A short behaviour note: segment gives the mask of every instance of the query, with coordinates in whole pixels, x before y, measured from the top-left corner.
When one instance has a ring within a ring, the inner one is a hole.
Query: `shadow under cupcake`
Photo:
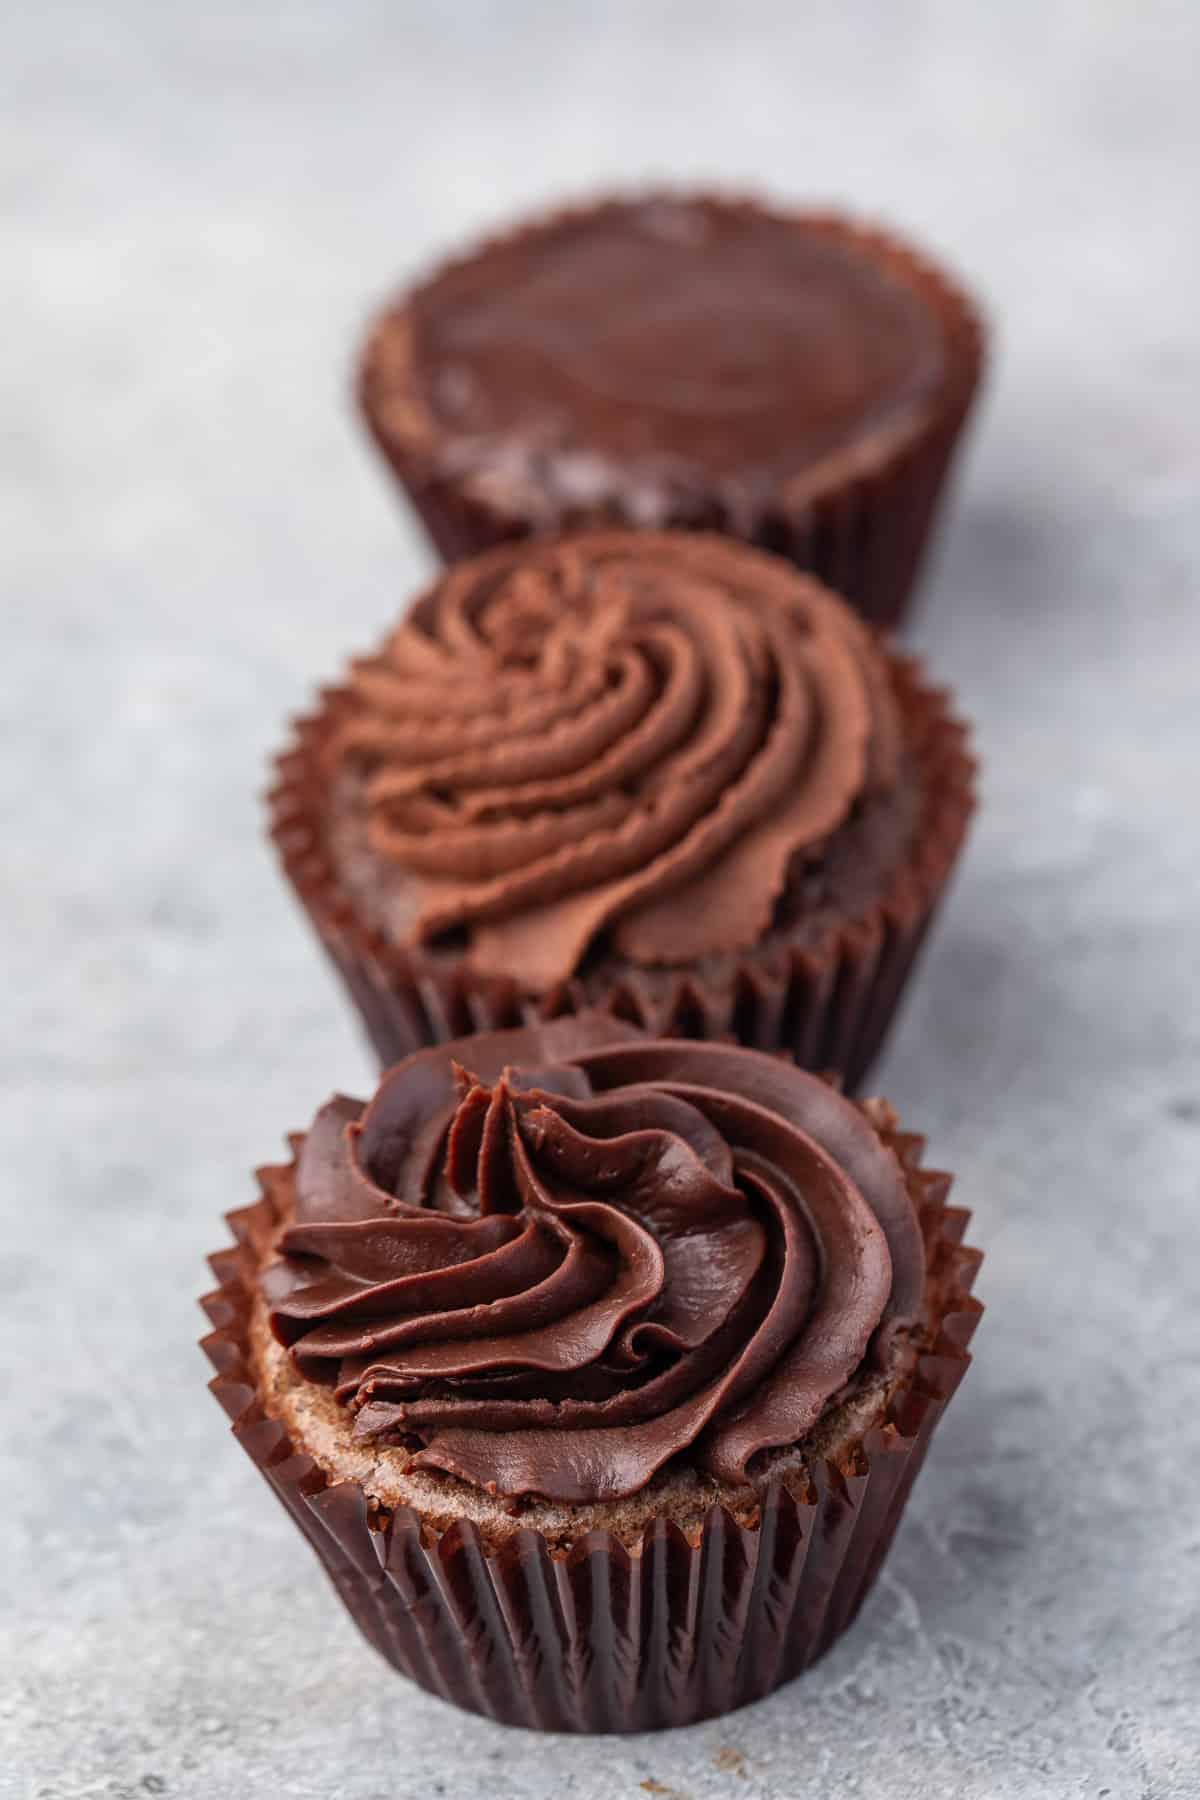
[[[981,1311],[969,1292],[980,1258],[961,1244],[967,1214],[945,1204],[950,1177],[920,1168],[921,1140],[902,1131],[884,1102],[853,1103],[781,1059],[733,1047],[658,1041],[593,1014],[423,1051],[387,1075],[369,1106],[339,1098],[324,1107],[287,1164],[261,1171],[261,1200],[229,1217],[237,1245],[212,1258],[220,1286],[204,1300],[214,1329],[204,1342],[237,1437],[305,1534],[366,1637],[392,1664],[435,1694],[504,1722],[555,1730],[630,1731],[693,1722],[756,1699],[806,1668],[852,1621],[881,1564],[937,1421],[969,1362],[965,1347]]]
[[[279,760],[270,824],[286,872],[355,1001],[384,1065],[430,1043],[598,1007],[660,1035],[735,1039],[859,1083],[877,1051],[959,851],[974,801],[965,729],[914,662],[885,648],[837,597],[781,560],[705,534],[608,532],[508,546],[452,568],[420,599],[377,654],[356,662]]]

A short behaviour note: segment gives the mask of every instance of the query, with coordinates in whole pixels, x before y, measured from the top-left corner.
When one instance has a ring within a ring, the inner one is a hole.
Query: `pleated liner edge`
[[[764,1488],[758,1524],[742,1527],[722,1507],[711,1508],[695,1543],[667,1518],[653,1520],[634,1551],[609,1532],[591,1531],[564,1552],[528,1528],[491,1550],[468,1519],[436,1534],[411,1508],[383,1512],[351,1481],[333,1482],[261,1405],[251,1361],[249,1321],[260,1249],[281,1213],[275,1169],[260,1170],[261,1199],[227,1216],[236,1243],[209,1259],[219,1285],[201,1301],[213,1327],[201,1346],[218,1373],[209,1386],[233,1422],[233,1433],[304,1534],[363,1634],[390,1664],[436,1696],[505,1724],[555,1731],[624,1732],[680,1726],[724,1713],[762,1697],[812,1664],[852,1622],[882,1563],[938,1421],[970,1362],[967,1346],[983,1309],[970,1291],[982,1256],[962,1243],[968,1212],[945,1204],[951,1177],[919,1168],[923,1139],[897,1131],[890,1139],[919,1188],[927,1257],[946,1299],[908,1386],[895,1397],[888,1416],[839,1467],[824,1461],[811,1470],[808,1497],[800,1501],[777,1477]]]
[[[730,977],[715,987],[685,968],[655,982],[630,970],[602,991],[576,977],[535,998],[509,980],[477,976],[461,958],[451,962],[395,945],[363,921],[340,884],[323,841],[321,748],[344,700],[345,689],[326,689],[319,712],[295,722],[292,744],[275,762],[276,780],[268,795],[269,827],[282,867],[360,1015],[382,1067],[430,1044],[599,1007],[658,1036],[736,1040],[751,1047],[785,1051],[806,1068],[837,1071],[850,1093],[857,1089],[882,1045],[907,979],[963,843],[974,806],[974,766],[965,725],[953,714],[947,694],[924,685],[918,660],[888,652],[888,665],[923,788],[922,813],[909,856],[894,872],[883,894],[868,911],[802,948],[779,943],[744,953]]]

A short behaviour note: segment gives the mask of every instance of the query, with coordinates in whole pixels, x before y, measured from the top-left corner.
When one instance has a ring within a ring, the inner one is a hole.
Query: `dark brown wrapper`
[[[716,531],[779,554],[823,580],[877,627],[895,627],[907,609],[932,532],[953,459],[984,371],[985,333],[980,316],[962,289],[925,257],[890,233],[829,213],[795,215],[808,228],[863,246],[886,268],[918,291],[941,324],[947,348],[948,373],[936,405],[922,424],[893,445],[866,447],[861,456],[848,458],[845,472],[817,492],[780,488],[755,508],[732,507],[717,493],[690,497],[654,521],[655,527]],[[360,408],[374,440],[422,522],[438,554],[448,564],[527,536],[607,524],[636,527],[645,522],[610,504],[601,508],[543,509],[536,517],[506,504],[493,484],[445,475],[425,449],[394,427],[379,399],[374,365],[376,334],[372,332],[363,355],[357,384]],[[482,253],[591,210],[585,206],[565,210],[493,239],[435,272],[427,285]],[[403,302],[380,321],[379,332],[405,310]],[[753,209],[754,201],[728,202]]]
[[[918,661],[889,652],[889,666],[922,789],[921,813],[911,850],[869,912],[804,945],[773,944],[746,952],[717,987],[692,970],[621,973],[607,988],[573,979],[538,997],[523,994],[514,982],[476,975],[463,959],[450,960],[394,945],[358,917],[323,845],[321,747],[342,695],[336,688],[325,693],[321,712],[297,723],[293,745],[279,758],[268,802],[271,832],[285,872],[362,1018],[382,1067],[433,1043],[599,1007],[658,1036],[735,1040],[750,1047],[789,1053],[805,1068],[837,1071],[849,1092],[856,1091],[881,1047],[911,968],[961,848],[974,804],[974,770],[965,727],[953,713],[946,695],[925,685]]]
[[[564,1551],[526,1528],[492,1551],[467,1519],[437,1534],[410,1509],[382,1512],[353,1481],[332,1483],[261,1405],[252,1364],[249,1323],[258,1259],[278,1219],[277,1187],[264,1170],[260,1201],[227,1216],[237,1244],[209,1259],[220,1285],[201,1302],[214,1328],[201,1344],[218,1373],[209,1385],[233,1422],[233,1433],[300,1528],[365,1637],[398,1671],[445,1700],[506,1724],[545,1730],[599,1733],[651,1730],[694,1723],[758,1700],[811,1665],[853,1621],[883,1561],[936,1425],[971,1360],[966,1348],[983,1309],[970,1292],[981,1257],[961,1243],[968,1212],[944,1204],[951,1178],[919,1167],[922,1139],[898,1132],[890,1139],[919,1184],[929,1267],[940,1272],[944,1305],[911,1377],[893,1400],[888,1416],[842,1459],[813,1466],[807,1500],[798,1500],[780,1478],[764,1486],[757,1524],[743,1527],[723,1508],[713,1506],[694,1542],[668,1518],[654,1519],[633,1551],[609,1532],[589,1531]]]

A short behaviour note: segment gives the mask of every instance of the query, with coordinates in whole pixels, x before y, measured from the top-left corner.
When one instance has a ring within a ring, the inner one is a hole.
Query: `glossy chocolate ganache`
[[[940,400],[951,362],[944,327],[923,289],[872,235],[828,217],[776,215],[758,205],[717,198],[661,197],[601,204],[517,232],[444,271],[380,322],[364,367],[364,397],[378,430],[428,462],[431,475],[477,484],[481,492],[547,524],[578,509],[602,510],[641,526],[663,525],[716,493],[732,520],[753,515],[770,495],[810,495],[876,461],[927,423]]]
[[[362,916],[404,947],[453,948],[477,975],[503,977],[538,995],[577,974],[595,949],[637,968],[673,967],[742,953],[823,904],[852,917],[906,852],[916,804],[887,664],[866,628],[834,595],[782,562],[717,537],[599,532],[501,549],[447,571],[375,656],[357,663],[329,715],[323,749],[329,789],[326,836],[340,882]],[[840,893],[824,879],[842,869]]]
[[[322,1110],[298,1152],[294,1211],[261,1278],[272,1327],[304,1378],[331,1385],[363,1441],[407,1446],[415,1469],[444,1472],[495,1495],[587,1504],[633,1495],[660,1471],[684,1464],[734,1486],[753,1479],[765,1453],[799,1443],[855,1384],[899,1367],[922,1307],[926,1268],[921,1232],[901,1166],[864,1111],[784,1061],[739,1048],[650,1039],[593,1014],[423,1051],[391,1071],[368,1106],[338,1098]]]

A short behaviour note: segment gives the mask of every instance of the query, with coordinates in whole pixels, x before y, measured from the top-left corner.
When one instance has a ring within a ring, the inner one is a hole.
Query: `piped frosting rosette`
[[[332,1383],[365,1437],[397,1433],[422,1444],[414,1460],[498,1493],[584,1503],[625,1497],[682,1454],[721,1482],[743,1484],[759,1454],[800,1440],[864,1365],[886,1366],[894,1334],[918,1321],[925,1273],[922,1237],[901,1169],[867,1119],[813,1078],[734,1049],[680,1043],[619,1045],[536,1070],[495,1064],[524,1034],[458,1050],[483,1066],[469,1071],[444,1051],[427,1051],[392,1072],[367,1110],[336,1099],[319,1116],[298,1159],[295,1212],[265,1283],[274,1328],[308,1378]]]
[[[374,656],[358,661],[280,763],[271,821],[286,869],[352,991],[385,1062],[428,1042],[600,1005],[656,1033],[738,1038],[858,1078],[880,1039],[910,960],[963,837],[973,798],[963,729],[911,664],[885,654],[861,622],[829,592],[780,561],[713,537],[603,532],[502,550],[445,573]]]

